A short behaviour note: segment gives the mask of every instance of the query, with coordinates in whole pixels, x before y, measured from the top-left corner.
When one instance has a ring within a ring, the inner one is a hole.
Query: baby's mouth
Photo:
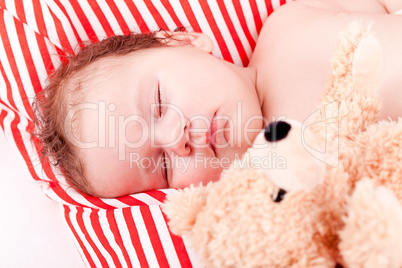
[[[209,145],[210,147],[213,151],[216,157],[216,147],[215,149],[216,139],[217,124],[216,117],[216,112],[215,112],[212,118],[210,127],[207,133],[207,142],[209,142]]]

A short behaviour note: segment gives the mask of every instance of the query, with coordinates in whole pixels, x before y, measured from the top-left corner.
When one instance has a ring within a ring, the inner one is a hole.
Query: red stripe
[[[41,151],[42,145],[39,140],[35,137],[34,136],[31,140],[34,146],[36,151],[43,170],[45,174],[50,180],[51,183],[57,182],[57,180],[50,165],[51,165],[48,160],[46,160],[42,161],[42,156]],[[30,121],[26,129],[28,133],[32,134],[33,130],[33,123]],[[47,181],[46,179],[42,178],[40,180]],[[60,193],[64,191],[62,189]],[[59,187],[58,183],[57,186]]]
[[[149,237],[158,262],[159,266],[164,267],[169,267],[168,263],[162,244],[160,240],[160,237],[157,231],[155,223],[149,208],[149,206],[141,206],[140,209],[142,216],[142,217],[147,228],[148,234]]]
[[[166,193],[165,193],[161,191],[156,190],[154,191],[147,192],[144,194],[146,194],[150,196],[153,198],[157,199],[158,201],[162,203],[165,199],[166,197]]]
[[[266,3],[267,13],[268,16],[274,11],[273,8],[271,0],[266,0],[265,3]]]
[[[168,13],[174,22],[177,28],[178,27],[183,27],[183,25],[177,16],[176,13],[170,3],[169,0],[161,0],[162,3]]]
[[[44,20],[43,15],[42,9],[41,7],[40,0],[33,0],[32,7],[33,5],[35,19],[38,27],[39,33],[47,37],[48,37],[48,35]]]
[[[138,231],[133,219],[133,214],[132,216],[131,209],[133,208],[127,207],[129,208],[124,208],[122,209],[123,215],[129,231],[131,240],[138,258],[140,265],[140,267],[149,267],[146,257],[144,253],[138,233]]]
[[[88,207],[84,205],[79,203],[70,197],[59,184],[60,183],[48,181],[49,185],[57,196],[63,200],[65,202],[69,204],[74,205],[78,207]]]
[[[102,266],[103,267],[109,267],[106,260],[93,241],[91,237],[86,229],[83,219],[83,208],[81,207],[76,207],[77,211],[76,218],[78,224],[81,231],[84,235],[85,239],[89,244],[90,246],[94,251],[96,255]]]
[[[105,16],[103,12],[99,6],[96,1],[88,1],[88,2],[95,14],[99,21],[107,36],[114,36],[115,34],[110,25],[107,18]]]
[[[18,110],[15,104],[14,99],[12,94],[12,90],[11,85],[6,74],[2,64],[1,65],[1,61],[0,64],[0,71],[5,82],[5,86],[7,93],[7,99],[11,107],[13,107],[14,110]],[[0,32],[2,36],[2,34],[4,33]],[[1,28],[0,30],[1,32]]]
[[[37,92],[41,90],[41,85],[37,72],[31,53],[29,45],[27,41],[26,35],[23,27],[22,23],[16,23],[16,30],[24,59],[25,65],[27,68],[28,72],[34,91]]]
[[[106,212],[106,216],[111,230],[114,236],[115,240],[117,244],[120,248],[123,254],[125,260],[128,267],[132,267],[132,264],[127,251],[123,243],[123,242],[114,214],[115,210],[107,210]]]
[[[259,15],[258,7],[255,0],[250,0],[250,5],[252,12],[254,20],[256,27],[256,28],[258,35],[261,29],[263,24],[261,18],[260,13]],[[271,5],[270,2],[270,0],[268,0],[269,4],[267,7]]]
[[[74,35],[76,38],[78,43],[81,44],[82,42],[82,40],[77,31],[68,13],[65,8],[59,1],[55,1],[56,4],[63,13],[65,18],[67,19],[73,31]]]
[[[222,57],[226,60],[233,63],[233,60],[230,54],[229,50],[217,24],[206,0],[200,0],[199,2],[205,16],[214,35],[219,47],[221,51]]]
[[[40,51],[41,57],[42,60],[46,70],[47,75],[50,75],[54,70],[54,66],[51,60],[50,54],[46,44],[45,41],[44,37],[38,34],[36,34],[36,40]]]
[[[75,229],[71,221],[70,216],[70,209],[68,206],[64,205],[63,206],[65,214],[64,212],[64,214],[66,222],[70,229],[73,234],[74,237],[78,243],[83,252],[84,256],[80,256],[82,257],[86,257],[85,258],[89,264],[90,267],[95,267],[95,264],[93,260],[85,246]]]
[[[15,0],[14,2],[17,16],[20,21],[25,22],[26,22],[26,18],[23,4],[22,0]]]
[[[0,112],[0,126],[3,130],[4,131],[5,131],[4,124],[4,120],[8,113],[6,110],[1,109]],[[1,99],[0,102],[1,104]]]
[[[117,255],[110,245],[110,244],[108,240],[104,234],[102,227],[100,224],[99,217],[99,210],[95,209],[91,209],[90,219],[91,221],[91,225],[95,232],[98,238],[102,245],[105,249],[110,255],[111,256],[115,266],[118,267],[122,267]]]
[[[89,39],[93,42],[99,41],[93,28],[82,9],[77,0],[70,0],[70,3],[76,14],[83,28],[86,32]]]
[[[158,11],[152,3],[152,1],[144,1],[150,13],[153,17],[159,28],[167,30],[169,30],[168,26],[167,25]]]
[[[144,205],[146,206],[147,204],[131,196],[123,196],[115,199],[121,202],[130,206],[140,206]]]
[[[286,0],[280,0],[280,5],[283,5],[287,3]],[[271,5],[272,5],[272,4],[271,3]]]
[[[36,173],[35,169],[34,169],[30,158],[29,155],[26,150],[21,133],[18,128],[18,124],[20,123],[20,118],[18,114],[19,113],[14,113],[15,115],[14,120],[12,120],[10,127],[12,132],[13,138],[18,149],[23,158],[27,165],[27,167],[32,177],[36,180],[40,180],[40,179]]]
[[[242,61],[242,66],[247,66],[249,60],[247,54],[241,41],[238,35],[228,12],[224,3],[220,1],[217,1],[218,5],[231,36],[235,44],[237,50],[239,54]]]
[[[53,10],[49,10],[55,25],[55,27],[60,44],[62,49],[69,52],[69,53],[73,53],[73,49],[67,37],[62,24],[60,21],[60,19],[51,11]]]
[[[171,237],[173,244],[179,260],[181,264],[181,267],[192,267],[192,264],[188,254],[182,238],[171,233],[169,229],[169,233]],[[166,216],[162,210],[162,214],[166,223],[168,220]]]
[[[243,11],[243,9],[239,1],[240,0],[234,0],[233,3],[235,11],[240,23],[244,33],[249,43],[252,50],[253,51],[255,47],[256,43],[251,34],[246,21]]]
[[[201,32],[201,29],[189,3],[188,0],[180,0],[181,5],[183,9],[188,21],[189,21],[190,25],[195,32]]]
[[[5,26],[4,15],[4,11],[5,10],[1,9],[0,18],[0,30],[4,48],[14,77],[17,84],[18,90],[19,92],[26,112],[30,118],[34,118],[33,117],[32,107],[31,107],[25,92],[24,89],[17,65],[11,48],[11,44],[9,40],[7,30]],[[22,23],[20,21],[16,20],[13,17],[13,22],[16,24]]]
[[[98,207],[104,209],[114,209],[115,207],[108,204],[104,202],[100,199],[99,198],[87,195],[83,195],[83,197],[87,200],[92,204],[93,204]]]
[[[150,31],[148,27],[140,13],[135,5],[133,1],[127,0],[125,0],[125,2],[130,11],[138,26],[141,32],[148,32]]]
[[[122,31],[125,35],[129,34],[131,31],[119,10],[114,1],[110,0],[107,0],[106,2],[114,15]]]

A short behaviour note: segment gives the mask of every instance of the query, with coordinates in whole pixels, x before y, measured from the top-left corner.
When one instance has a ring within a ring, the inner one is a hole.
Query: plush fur
[[[332,61],[332,72],[319,109],[304,122],[286,120],[280,124],[272,124],[255,139],[254,146],[239,160],[234,162],[230,169],[224,171],[219,181],[206,186],[190,187],[168,197],[163,209],[169,219],[169,226],[175,234],[186,236],[207,267],[334,267],[338,264],[344,267],[379,267],[402,268],[402,119],[395,121],[379,121],[380,104],[376,95],[379,80],[381,55],[379,45],[368,28],[355,23],[342,33]],[[278,140],[267,141],[265,132],[286,131],[285,136]],[[288,131],[281,129],[282,125],[291,126]]]

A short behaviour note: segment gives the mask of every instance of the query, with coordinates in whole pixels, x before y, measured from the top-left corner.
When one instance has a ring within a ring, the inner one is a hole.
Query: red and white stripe
[[[59,203],[78,250],[87,267],[202,267],[197,255],[189,247],[183,238],[172,235],[167,226],[165,217],[159,207],[167,194],[177,191],[172,188],[113,199],[102,199],[84,196],[68,186],[64,178],[57,169],[40,161],[39,144],[30,141],[30,132],[33,114],[31,106],[34,95],[45,86],[47,77],[60,63],[61,57],[66,52],[75,53],[83,41],[97,41],[112,35],[163,29],[172,30],[183,26],[198,32],[204,32],[212,38],[215,46],[213,51],[214,55],[239,65],[247,65],[259,32],[266,17],[287,0],[182,0],[178,1],[160,0],[118,0],[86,0],[34,0],[30,1],[16,0],[0,0],[0,126],[9,142],[20,154],[27,165],[27,170],[32,177],[41,184],[47,196]]]

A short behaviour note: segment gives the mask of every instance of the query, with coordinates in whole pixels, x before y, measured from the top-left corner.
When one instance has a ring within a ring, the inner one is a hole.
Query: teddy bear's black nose
[[[288,133],[291,128],[291,125],[283,121],[277,121],[269,124],[265,129],[265,134],[264,132],[265,139],[269,142],[273,142],[278,141],[286,137]]]

